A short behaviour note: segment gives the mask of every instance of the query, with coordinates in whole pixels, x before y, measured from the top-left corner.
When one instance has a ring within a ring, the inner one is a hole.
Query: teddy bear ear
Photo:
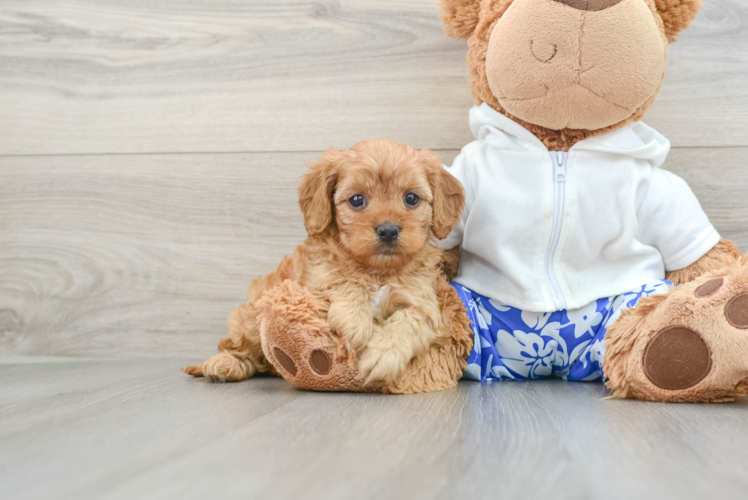
[[[457,38],[469,38],[474,32],[479,20],[480,0],[440,0],[441,19],[444,24],[444,31],[447,36]]]
[[[678,34],[689,26],[696,17],[703,4],[703,0],[655,0],[656,7],[662,19],[668,40],[671,43],[675,41]]]

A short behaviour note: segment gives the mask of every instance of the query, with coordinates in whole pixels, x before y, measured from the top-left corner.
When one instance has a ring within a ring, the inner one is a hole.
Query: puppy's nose
[[[584,11],[600,11],[616,5],[623,0],[555,0],[555,1],[569,6],[576,9]]]
[[[377,234],[381,242],[387,244],[391,244],[398,239],[401,228],[398,226],[390,222],[386,222],[379,225],[376,229]]]

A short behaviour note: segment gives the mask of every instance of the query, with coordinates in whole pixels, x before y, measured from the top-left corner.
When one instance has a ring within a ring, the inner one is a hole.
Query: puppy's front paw
[[[358,364],[358,371],[357,380],[363,380],[365,385],[375,382],[393,383],[405,370],[409,361],[407,356],[395,349],[379,349],[375,347],[370,347],[364,351]]]
[[[349,351],[360,352],[369,342],[373,336],[375,331],[373,324],[373,319],[364,314],[358,315],[351,314],[350,317],[342,318],[338,316],[327,317],[332,330],[340,337],[343,338]]]

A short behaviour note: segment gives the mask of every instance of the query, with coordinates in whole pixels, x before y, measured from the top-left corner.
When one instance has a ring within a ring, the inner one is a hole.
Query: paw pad
[[[695,296],[698,298],[706,298],[711,296],[715,294],[720,290],[724,283],[724,278],[715,278],[700,286],[695,292]]]
[[[293,360],[283,351],[280,348],[276,347],[273,350],[273,354],[280,365],[292,376],[296,376],[297,372],[297,368]]]
[[[332,363],[328,354],[328,353],[322,350],[315,350],[310,354],[309,364],[313,371],[319,375],[326,375],[330,372],[332,367]]]
[[[662,389],[669,390],[680,390],[687,389],[696,385],[708,375],[711,370],[712,364],[710,349],[700,335],[694,331],[682,326],[673,326],[665,329],[656,334],[647,347],[644,354],[644,368],[646,376],[653,384]]]
[[[725,315],[728,322],[733,326],[740,329],[748,329],[748,292],[739,295],[730,300],[725,307]]]

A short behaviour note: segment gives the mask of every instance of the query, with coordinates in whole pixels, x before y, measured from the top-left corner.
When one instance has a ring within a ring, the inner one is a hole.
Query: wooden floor
[[[606,401],[600,385],[555,382],[483,385],[467,382],[445,393],[404,397],[303,393],[274,378],[233,385],[211,385],[183,376],[177,368],[212,355],[232,307],[243,301],[250,280],[269,271],[305,237],[295,195],[298,177],[328,147],[346,148],[367,137],[387,137],[436,151],[447,165],[471,138],[466,117],[472,102],[465,63],[466,43],[443,36],[434,0],[179,0],[138,2],[123,0],[0,0],[0,498],[522,498],[748,498],[748,400],[717,406],[680,406]],[[669,50],[668,72],[659,98],[645,119],[672,141],[673,150],[665,166],[687,180],[720,232],[748,251],[748,6],[745,0],[708,0],[697,21]]]
[[[0,364],[0,499],[210,498],[441,499],[471,498],[642,499],[745,499],[748,488],[748,401],[714,406],[660,404],[604,400],[605,392],[601,384],[556,381],[525,383],[462,383],[455,389],[433,394],[393,397],[374,395],[310,393],[296,390],[281,379],[265,378],[234,384],[212,384],[180,374],[178,367],[193,360],[57,360],[5,358]]]

